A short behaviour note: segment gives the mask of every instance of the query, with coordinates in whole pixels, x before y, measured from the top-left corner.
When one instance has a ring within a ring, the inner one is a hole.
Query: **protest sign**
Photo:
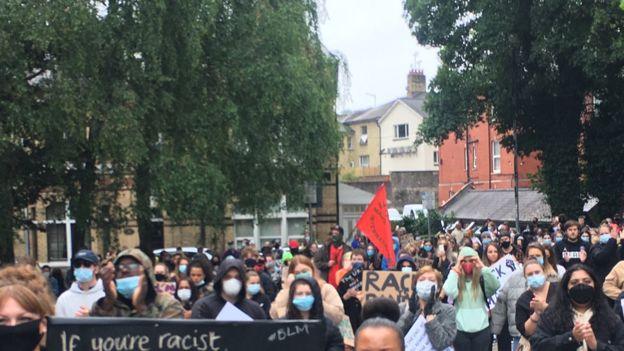
[[[428,258],[424,258],[418,257],[415,260],[416,266],[416,270],[418,270],[424,266],[429,265],[431,266],[433,264],[433,260]]]
[[[371,242],[388,261],[388,266],[394,266],[396,263],[395,253],[393,249],[394,244],[390,228],[390,223],[388,214],[386,190],[385,185],[382,184],[358,221],[356,226]]]
[[[385,297],[390,298],[400,303],[408,300],[411,294],[412,288],[415,283],[416,275],[413,273],[405,273],[398,271],[364,271],[363,279],[364,303],[378,297]]]
[[[155,286],[155,290],[160,293],[168,293],[172,295],[174,295],[176,290],[176,282],[156,282]]]
[[[421,314],[405,336],[404,340],[405,342],[405,351],[436,351],[432,345],[426,332],[425,323],[425,319],[422,314]],[[453,349],[451,346],[443,350],[446,351],[452,351]]]
[[[488,304],[492,310],[497,300],[497,297],[500,291],[512,273],[519,269],[522,269],[522,265],[516,261],[515,257],[510,254],[504,256],[494,264],[490,266],[491,271],[492,271],[500,283],[500,286],[495,295],[494,295],[488,299]]]
[[[416,241],[414,237],[411,233],[401,233],[399,237],[401,247],[404,248],[408,245],[412,243],[415,243]]]
[[[246,350],[265,351],[284,350],[315,351],[324,348],[324,329],[319,321],[281,321],[225,322],[209,320],[184,320],[129,318],[48,318],[47,347],[49,351],[80,351],[84,350],[103,351],[127,351],[131,350],[148,351],[196,350],[203,351]]]
[[[226,302],[224,306],[219,313],[215,319],[215,320],[220,321],[252,321],[253,319],[235,306],[231,302]]]
[[[344,284],[344,286],[346,290],[350,289],[361,290],[362,282],[362,269],[352,269],[349,273],[345,274],[340,283],[340,284]]]
[[[352,326],[349,317],[345,316],[344,315],[341,321],[338,325],[338,328],[340,332],[343,339],[344,344],[348,346],[354,347],[354,340],[355,338]]]

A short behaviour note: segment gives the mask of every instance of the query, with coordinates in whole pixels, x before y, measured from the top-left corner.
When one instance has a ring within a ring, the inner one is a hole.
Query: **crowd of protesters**
[[[607,219],[592,227],[583,217],[571,221],[557,215],[546,228],[535,220],[519,233],[508,224],[488,220],[481,226],[464,228],[461,222],[429,239],[407,234],[404,228],[396,228],[392,238],[396,259],[395,265],[362,235],[358,234],[347,242],[342,228],[333,226],[325,243],[291,240],[287,247],[267,242],[259,249],[247,241],[238,249],[232,241],[221,255],[201,248],[190,257],[181,250],[171,253],[163,251],[153,259],[137,248],[108,253],[102,257],[89,250],[80,250],[73,257],[68,271],[39,265],[27,257],[0,269],[0,344],[10,341],[15,350],[45,349],[46,316],[75,318],[94,317],[128,317],[196,319],[216,319],[227,302],[254,320],[320,320],[325,330],[324,350],[404,350],[406,337],[416,328],[423,328],[430,350],[490,351],[495,344],[498,351],[517,350],[624,350],[624,330],[622,306],[624,297],[624,232],[616,221]],[[366,301],[361,286],[355,287],[347,282],[354,274],[369,270],[385,270],[415,276],[409,300],[402,303],[382,297]],[[501,284],[493,268],[503,258],[513,260],[519,267]]]

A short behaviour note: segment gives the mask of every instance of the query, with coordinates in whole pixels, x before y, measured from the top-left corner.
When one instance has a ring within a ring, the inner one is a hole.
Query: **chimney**
[[[419,93],[423,93],[426,92],[426,78],[422,70],[419,69],[415,70],[411,70],[408,74],[407,97],[413,97]]]

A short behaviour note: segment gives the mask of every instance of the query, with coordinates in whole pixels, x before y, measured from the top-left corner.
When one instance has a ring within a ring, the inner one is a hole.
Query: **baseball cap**
[[[72,258],[72,262],[74,263],[78,260],[82,260],[94,264],[98,264],[99,260],[97,256],[90,250],[83,249],[83,250],[78,251],[74,257]]]

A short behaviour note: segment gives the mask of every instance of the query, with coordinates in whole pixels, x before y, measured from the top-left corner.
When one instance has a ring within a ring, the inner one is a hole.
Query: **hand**
[[[148,290],[147,287],[147,282],[145,281],[146,277],[144,273],[140,276],[139,280],[138,285],[134,292],[132,296],[132,303],[135,308],[141,308],[145,306],[145,298]]]
[[[329,260],[328,264],[328,268],[329,266],[330,268],[334,266],[335,265],[335,261],[333,260]]]
[[[456,264],[453,269],[458,275],[461,275],[462,271],[461,264],[462,259],[463,261],[464,256],[459,256],[457,260]]]
[[[596,350],[597,348],[597,341],[593,331],[590,324],[589,323],[586,323],[582,324],[582,332],[583,338],[586,342],[587,343],[587,347],[592,350]]]
[[[113,264],[110,262],[100,270],[100,277],[102,280],[106,298],[110,301],[116,301],[117,297],[116,285],[114,281],[115,277],[115,269]]]
[[[436,317],[436,315],[431,314],[426,316],[426,321],[429,322],[435,319]]]
[[[573,338],[579,343],[583,343],[582,342],[584,338],[583,331],[583,324],[577,323],[575,323],[575,325],[572,331]]]
[[[286,286],[288,287],[292,284],[295,279],[295,275],[291,273],[292,274],[288,274],[286,281]]]
[[[75,317],[79,318],[84,317],[88,317],[90,313],[90,309],[85,306],[80,306],[80,310],[75,313]]]
[[[562,257],[565,262],[568,262],[570,259],[569,254],[567,252],[563,252],[565,253],[562,253]]]
[[[477,256],[475,263],[475,267],[481,269],[485,266],[484,265],[480,257]]]
[[[548,306],[548,304],[535,298],[533,298],[530,303],[530,307],[538,314],[541,314]]]
[[[357,291],[356,296],[356,298],[360,301],[363,305],[364,301],[365,296],[364,291]]]
[[[580,257],[581,262],[585,262],[587,258],[587,254],[586,250],[581,250],[579,255]]]
[[[184,310],[183,315],[185,320],[186,319],[190,319],[192,314],[192,311],[190,310]]]

